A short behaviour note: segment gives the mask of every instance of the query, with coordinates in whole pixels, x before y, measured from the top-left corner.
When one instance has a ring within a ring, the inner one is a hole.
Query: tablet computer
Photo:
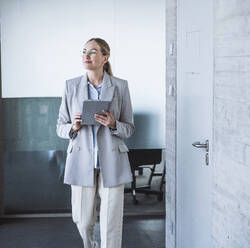
[[[87,100],[83,102],[82,116],[82,120],[81,124],[84,125],[101,125],[101,124],[95,121],[94,115],[96,114],[100,114],[104,115],[105,114],[101,111],[104,110],[109,111],[110,103],[111,103],[110,101],[94,100]]]

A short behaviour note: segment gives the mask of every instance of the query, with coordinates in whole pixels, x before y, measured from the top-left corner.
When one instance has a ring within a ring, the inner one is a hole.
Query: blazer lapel
[[[102,90],[101,91],[100,100],[107,101],[112,101],[114,93],[114,88],[115,88],[112,83],[109,75],[104,71],[103,82]],[[97,131],[95,132],[99,132],[98,131],[101,126],[102,125],[98,126],[97,127]]]
[[[88,87],[87,74],[85,73],[82,77],[80,82],[78,86],[77,93],[78,91],[78,97],[77,97],[80,102],[81,100],[81,106],[84,100],[88,100]]]
[[[81,78],[81,79],[77,87],[76,91],[77,97],[76,96],[77,102],[78,110],[76,111],[82,113],[83,103],[86,100],[88,100],[88,80],[86,72]],[[92,127],[90,126],[88,126],[88,129],[91,134],[92,132]],[[84,116],[83,117],[84,119]]]
[[[74,101],[75,105],[75,112],[82,112],[83,102],[88,99],[88,90],[87,79],[87,75],[83,75],[80,79],[77,85],[76,84],[76,88],[75,92],[72,93],[75,94],[75,99]]]
[[[112,101],[113,96],[114,92],[114,86],[113,86],[109,75],[104,71],[103,82],[102,90],[101,91],[100,100],[107,101]]]
[[[102,89],[101,91],[100,100],[107,101],[112,101],[113,96],[114,92],[114,86],[113,86],[109,76],[104,70],[103,83]],[[77,90],[78,95],[77,97],[78,101],[81,101],[81,106],[83,101],[88,99],[88,82],[87,73],[85,73],[82,77]]]

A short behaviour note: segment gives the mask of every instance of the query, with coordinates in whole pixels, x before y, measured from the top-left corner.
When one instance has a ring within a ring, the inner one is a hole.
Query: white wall
[[[25,0],[3,0],[0,2],[1,16],[2,94],[3,98],[18,97],[50,97],[61,96],[65,80],[85,73],[82,66],[80,51],[85,41],[92,37],[100,37],[105,39],[111,47],[111,62],[114,75],[128,80],[135,114],[135,119],[138,127],[134,138],[129,141],[130,147],[145,148],[152,148],[165,147],[164,135],[165,83],[165,0],[139,0],[135,1],[131,0],[102,0],[75,0],[71,1],[63,0],[45,0],[41,1]]]

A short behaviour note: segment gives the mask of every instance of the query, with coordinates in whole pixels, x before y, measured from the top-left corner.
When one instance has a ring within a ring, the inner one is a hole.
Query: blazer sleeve
[[[64,92],[59,110],[59,113],[57,121],[56,131],[58,136],[65,139],[69,139],[73,137],[70,134],[70,133],[72,126],[69,110],[68,101],[67,102],[68,91],[67,80]]]
[[[125,86],[123,89],[122,96],[122,100],[121,111],[119,120],[116,120],[116,129],[115,131],[111,131],[112,134],[117,136],[123,139],[128,138],[133,134],[135,130],[133,113],[131,101],[131,99],[128,86],[128,83],[129,82],[125,81]]]

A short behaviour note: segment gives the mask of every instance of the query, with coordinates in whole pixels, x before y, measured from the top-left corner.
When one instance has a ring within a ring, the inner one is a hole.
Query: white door
[[[177,230],[176,243],[178,248],[211,248],[211,186],[212,150],[211,146],[212,140],[212,136],[213,76],[213,0],[177,0],[177,214]],[[208,155],[205,148],[194,147],[191,143],[198,142],[204,144],[209,139],[209,150]],[[205,162],[209,162],[208,166]]]

